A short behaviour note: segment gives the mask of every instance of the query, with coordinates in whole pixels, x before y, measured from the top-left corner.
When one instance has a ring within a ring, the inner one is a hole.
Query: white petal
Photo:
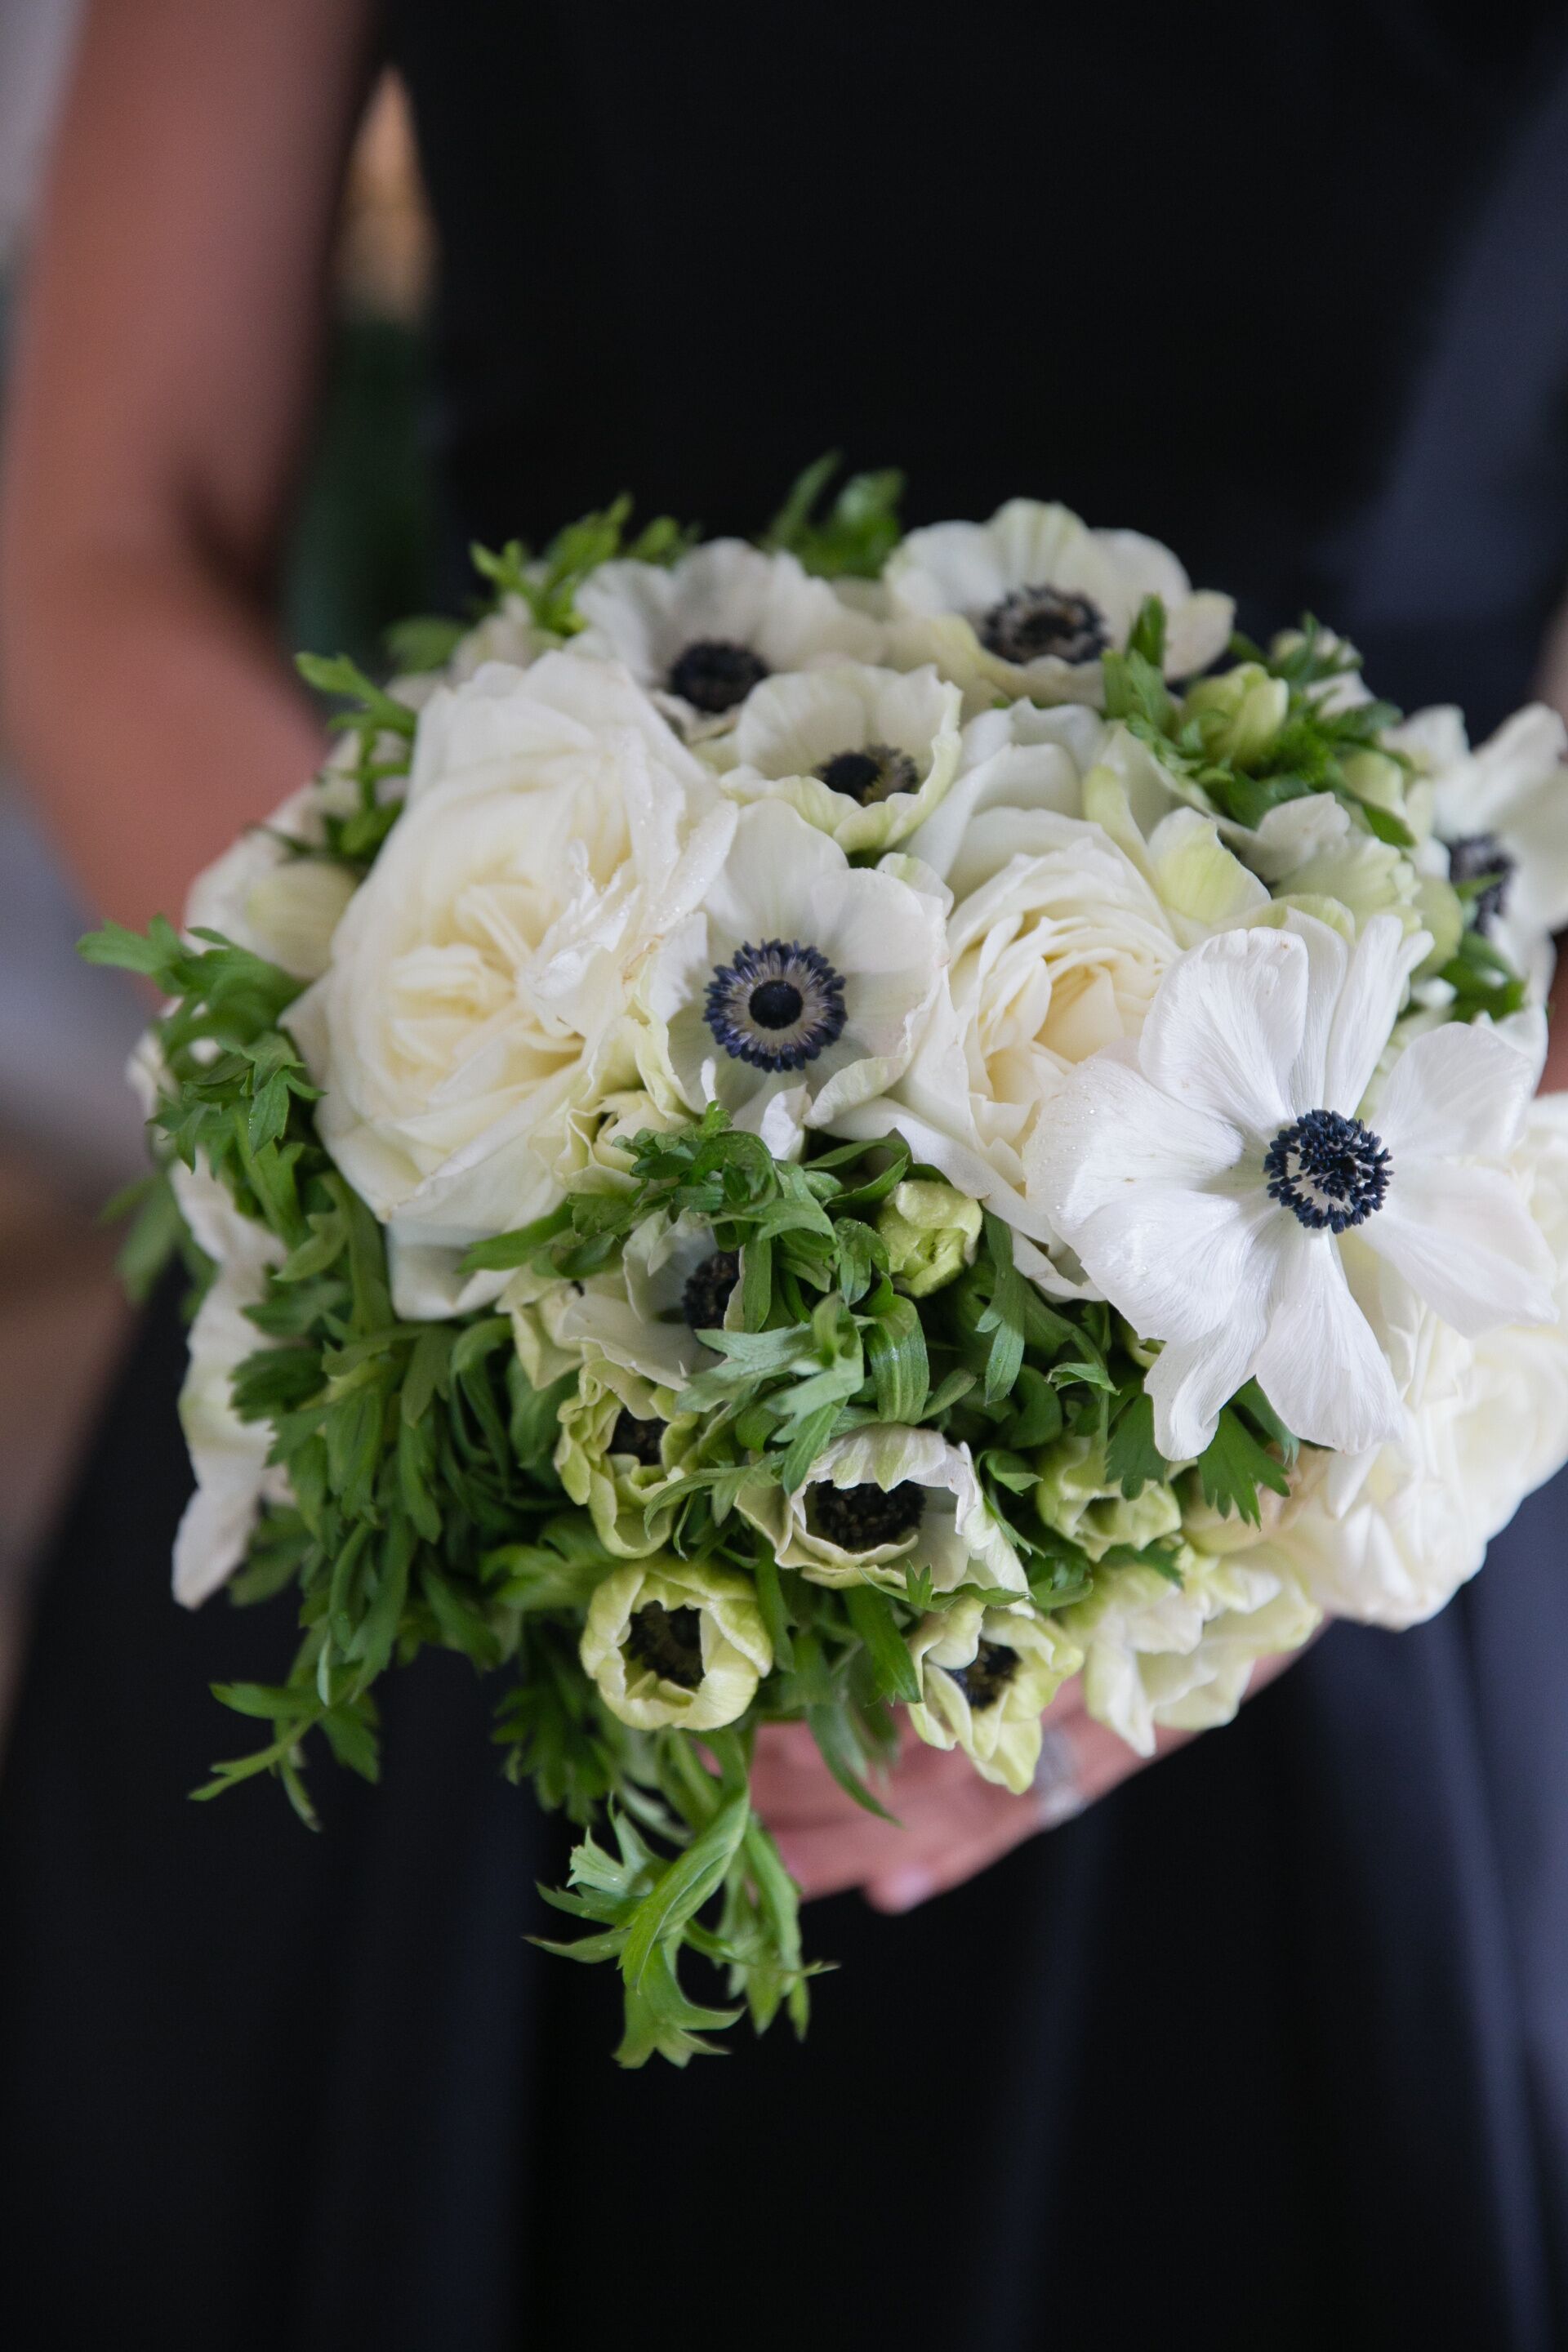
[[[1200,1339],[1167,1343],[1150,1369],[1145,1384],[1153,1404],[1155,1444],[1169,1461],[1186,1461],[1202,1453],[1215,1435],[1219,1410],[1250,1375],[1265,1328],[1262,1295],[1237,1300],[1226,1320]]]
[[[1146,1077],[1177,1101],[1216,1113],[1260,1136],[1270,1135],[1290,1120],[1286,1080],[1300,1050],[1306,1009],[1308,958],[1300,940],[1286,932],[1259,929],[1219,933],[1183,957],[1166,976],[1151,1009],[1140,1040],[1140,1061]]]
[[[1307,1442],[1353,1454],[1395,1435],[1402,1425],[1402,1411],[1392,1373],[1368,1322],[1351,1294],[1337,1247],[1326,1234],[1310,1234],[1297,1224],[1285,1244],[1267,1335],[1257,1360],[1255,1372],[1268,1400],[1296,1434]]]
[[[1388,913],[1373,917],[1356,944],[1330,1028],[1325,1056],[1324,1090],[1318,1103],[1299,1105],[1301,1109],[1322,1107],[1350,1117],[1356,1112],[1387,1041],[1402,1001],[1408,973],[1431,947],[1425,931],[1407,936],[1397,917]]]
[[[1505,1325],[1556,1322],[1557,1313],[1549,1287],[1554,1270],[1552,1255],[1512,1178],[1500,1170],[1415,1160],[1395,1168],[1385,1205],[1361,1228],[1363,1237],[1449,1324],[1468,1337]]]
[[[1081,1065],[1053,1101],[1034,1132],[1026,1154],[1026,1190],[1031,1200],[1037,1200],[1059,1230],[1070,1236],[1089,1214],[1145,1182],[1195,1189],[1235,1165],[1243,1147],[1238,1129],[1215,1112],[1165,1097],[1113,1049]]]
[[[1249,1326],[1261,1318],[1269,1292],[1272,1264],[1260,1237],[1279,1215],[1262,1192],[1245,1197],[1144,1183],[1109,1202],[1068,1236],[1083,1265],[1109,1298],[1145,1338],[1194,1342],[1207,1339],[1217,1325],[1234,1317]]]
[[[1302,942],[1307,957],[1307,985],[1301,1044],[1287,1085],[1292,1108],[1301,1110],[1323,1107],[1327,1051],[1331,1023],[1349,964],[1349,950],[1344,940],[1328,925],[1292,908],[1284,927]]]
[[[1533,1087],[1533,1066],[1527,1054],[1490,1028],[1450,1023],[1415,1037],[1397,1060],[1377,1099],[1373,1123],[1398,1171],[1402,1154],[1413,1158],[1450,1155],[1500,1157],[1511,1149],[1518,1139]]]

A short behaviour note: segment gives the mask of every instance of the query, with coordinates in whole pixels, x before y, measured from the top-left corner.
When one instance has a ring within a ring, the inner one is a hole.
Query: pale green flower
[[[1184,1546],[1176,1557],[1179,1584],[1151,1568],[1129,1567],[1100,1573],[1089,1598],[1062,1612],[1062,1624],[1084,1651],[1083,1688],[1088,1710],[1142,1755],[1153,1753],[1157,1727],[1196,1729],[1230,1720],[1244,1696],[1253,1664],[1265,1655],[1298,1648],[1314,1631],[1321,1618],[1281,1554],[1260,1544],[1242,1555],[1217,1559]]]
[[[1039,1454],[1037,1464],[1040,1475],[1033,1498],[1045,1524],[1078,1545],[1097,1561],[1114,1545],[1128,1545],[1139,1549],[1180,1532],[1183,1517],[1175,1495],[1167,1484],[1149,1482],[1134,1498],[1125,1497],[1119,1483],[1107,1478],[1104,1443],[1090,1436],[1066,1434]]]
[[[974,1260],[984,1215],[980,1204],[942,1181],[908,1180],[899,1184],[879,1212],[878,1231],[889,1252],[890,1273],[913,1297],[924,1297],[945,1286]]]
[[[1243,768],[1255,764],[1272,748],[1288,714],[1289,688],[1284,680],[1273,677],[1258,664],[1245,663],[1220,676],[1200,679],[1186,693],[1182,707],[1182,719],[1195,722],[1205,755],[1215,761],[1228,759]]]
[[[698,1335],[703,1329],[734,1327],[738,1319],[739,1256],[718,1250],[710,1227],[688,1212],[673,1220],[662,1210],[643,1220],[626,1240],[620,1265],[574,1286],[574,1293],[558,1310],[552,1336],[561,1345],[589,1348],[653,1384],[678,1392],[717,1358]]]
[[[819,1455],[804,1485],[792,1495],[762,1475],[742,1490],[738,1507],[772,1544],[780,1566],[798,1569],[808,1580],[833,1588],[868,1582],[901,1595],[910,1569],[928,1570],[935,1591],[947,1593],[966,1583],[1024,1593],[1027,1582],[1016,1552],[985,1501],[967,1447],[952,1445],[933,1430],[880,1423],[837,1439]]]
[[[908,1639],[923,1696],[908,1709],[910,1725],[925,1743],[946,1750],[959,1745],[984,1779],[1021,1795],[1029,1788],[1038,1763],[1042,1741],[1040,1717],[1062,1685],[1082,1664],[1082,1651],[1054,1620],[1041,1616],[1026,1603],[1000,1609],[966,1598],[945,1612],[926,1616]]]
[[[581,1663],[616,1717],[640,1730],[673,1726],[695,1732],[715,1729],[742,1716],[772,1665],[772,1648],[752,1585],[742,1575],[666,1553],[629,1563],[607,1576],[594,1591],[580,1645]]]
[[[725,789],[739,800],[782,799],[850,853],[882,850],[901,840],[937,809],[952,783],[959,763],[961,693],[927,666],[906,674],[857,663],[765,678],[747,698],[732,733],[711,741],[706,755],[724,772]]]
[[[668,1517],[649,1509],[674,1479],[665,1459],[675,1401],[672,1393],[592,1351],[579,1368],[577,1394],[563,1406],[553,1465],[572,1502],[588,1508],[597,1533],[608,1550],[627,1558],[642,1558],[658,1549],[668,1532]]]

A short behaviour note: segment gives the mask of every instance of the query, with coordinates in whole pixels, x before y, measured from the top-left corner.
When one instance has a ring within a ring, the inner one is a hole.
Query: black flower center
[[[920,786],[919,769],[910,753],[885,743],[877,742],[838,752],[819,764],[813,772],[831,789],[864,805],[879,803],[898,793],[916,793]]]
[[[964,1691],[972,1710],[982,1711],[996,1704],[1017,1673],[1020,1663],[1019,1652],[1005,1644],[981,1640],[975,1657],[966,1667],[948,1669]]]
[[[699,1687],[703,1676],[700,1612],[694,1607],[681,1604],[668,1611],[658,1601],[649,1601],[633,1613],[628,1624],[626,1645],[633,1656],[664,1680],[689,1691]]]
[[[611,1454],[631,1455],[642,1467],[661,1467],[660,1441],[668,1423],[657,1417],[640,1418],[623,1406],[618,1414],[612,1432],[608,1450]]]
[[[682,1319],[693,1332],[722,1328],[724,1314],[740,1273],[738,1252],[720,1249],[702,1261],[689,1276],[683,1290],[681,1307]]]
[[[843,1488],[823,1482],[811,1488],[808,1512],[815,1533],[846,1551],[858,1552],[904,1541],[915,1533],[921,1520],[927,1491],[914,1481],[904,1481],[888,1490],[871,1482]]]
[[[1321,1108],[1307,1112],[1276,1136],[1263,1160],[1269,1196],[1291,1210],[1305,1227],[1340,1234],[1363,1223],[1383,1205],[1393,1170],[1390,1153],[1360,1120]]]
[[[1488,935],[1495,919],[1505,911],[1510,887],[1516,870],[1516,861],[1494,835],[1483,834],[1462,838],[1449,846],[1449,876],[1454,885],[1481,884],[1473,895],[1474,925],[1483,936]]]
[[[740,946],[730,963],[716,966],[706,992],[705,1019],[716,1041],[728,1054],[766,1072],[799,1070],[837,1039],[846,1026],[845,981],[815,946],[776,940]]]
[[[1104,616],[1093,601],[1045,584],[1021,586],[1001,599],[984,614],[977,631],[984,646],[1001,658],[1020,666],[1051,655],[1074,665],[1095,659],[1108,649],[1110,640]]]
[[[767,666],[752,647],[734,641],[719,639],[700,639],[687,646],[670,667],[667,680],[668,690],[703,712],[718,716],[738,706],[769,673]]]

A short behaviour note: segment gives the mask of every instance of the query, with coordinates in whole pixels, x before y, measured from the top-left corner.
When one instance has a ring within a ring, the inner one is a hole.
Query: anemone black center
[[[647,1601],[631,1615],[626,1645],[635,1657],[662,1679],[688,1690],[696,1689],[702,1680],[703,1669],[700,1641],[700,1617],[697,1608],[681,1604],[668,1611],[658,1601]]]
[[[658,1468],[661,1465],[660,1441],[667,1426],[664,1421],[657,1417],[640,1418],[623,1406],[617,1416],[612,1431],[608,1451],[613,1454],[629,1454],[642,1466]]]
[[[972,1710],[983,1711],[996,1704],[1017,1673],[1020,1663],[1019,1652],[1005,1644],[981,1640],[975,1657],[967,1666],[950,1670],[963,1689]]]
[[[721,1328],[726,1307],[740,1274],[739,1253],[719,1249],[700,1264],[689,1276],[683,1288],[681,1306],[682,1318],[692,1331]]]
[[[840,1036],[847,1021],[844,979],[816,947],[796,941],[771,940],[740,945],[730,962],[715,965],[706,992],[703,1015],[716,1042],[733,1057],[770,1073],[802,1069]]]
[[[767,666],[752,647],[732,640],[701,639],[686,646],[667,674],[668,690],[703,712],[718,716],[736,707],[769,674]]]
[[[753,989],[747,1003],[752,1019],[763,1028],[773,1031],[788,1028],[799,1019],[803,1007],[802,992],[791,981],[772,978]]]
[[[1449,879],[1457,886],[1481,885],[1472,891],[1475,928],[1486,937],[1497,918],[1504,912],[1517,863],[1495,835],[1483,834],[1465,837],[1451,845],[1449,856]]]
[[[816,1533],[846,1551],[865,1551],[879,1546],[900,1543],[914,1534],[921,1522],[926,1500],[926,1490],[914,1481],[905,1481],[887,1490],[871,1482],[841,1488],[824,1482],[811,1488],[808,1516]]]
[[[879,742],[838,752],[816,766],[814,774],[832,790],[864,805],[879,803],[897,793],[917,793],[921,781],[916,762],[907,751]]]
[[[1362,1223],[1383,1206],[1393,1171],[1391,1156],[1379,1139],[1358,1119],[1321,1108],[1308,1111],[1275,1137],[1263,1160],[1269,1196],[1291,1210],[1305,1227],[1341,1234]]]
[[[1110,637],[1104,616],[1093,601],[1045,583],[1016,588],[991,607],[979,622],[978,633],[984,645],[1000,658],[1020,666],[1050,656],[1069,663],[1083,663],[1097,658],[1109,648]]]

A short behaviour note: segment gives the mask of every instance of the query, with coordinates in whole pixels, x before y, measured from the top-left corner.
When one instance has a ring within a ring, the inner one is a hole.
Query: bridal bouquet
[[[1353,649],[1310,621],[1261,650],[1160,544],[1033,501],[900,536],[893,477],[858,477],[825,514],[816,468],[759,545],[651,526],[628,543],[625,503],[529,551],[476,552],[490,594],[472,625],[409,624],[384,689],[343,660],[302,665],[345,708],[328,767],[195,884],[184,930],[100,931],[87,951],[152,976],[168,1000],[137,1061],[159,1163],[137,1250],[178,1234],[199,1281],[183,1411],[198,1482],[174,1557],[178,1598],[296,1596],[303,1638],[288,1680],[218,1691],[265,1734],[200,1794],[271,1772],[310,1819],[301,1770],[312,1737],[374,1778],[379,1676],[438,1644],[495,1675],[505,1765],[583,1828],[559,1906],[584,1932],[556,1948],[622,1971],[627,2062],[685,2058],[738,2015],[806,2017],[796,1893],[747,1791],[757,1727],[804,1719],[834,1775],[869,1807],[900,1738],[961,1748],[985,1779],[1025,1792],[1041,1756],[1041,1715],[1067,1678],[1133,1748],[1232,1716],[1258,1658],[1300,1645],[1328,1612],[1398,1627],[1441,1607],[1528,1491],[1568,1456],[1568,1113],[1537,1100],[1552,929],[1568,919],[1568,751],[1561,720],[1537,707],[1473,750],[1452,709],[1401,716],[1365,689]],[[734,2007],[701,2003],[679,1975],[686,1948],[719,1970]]]

